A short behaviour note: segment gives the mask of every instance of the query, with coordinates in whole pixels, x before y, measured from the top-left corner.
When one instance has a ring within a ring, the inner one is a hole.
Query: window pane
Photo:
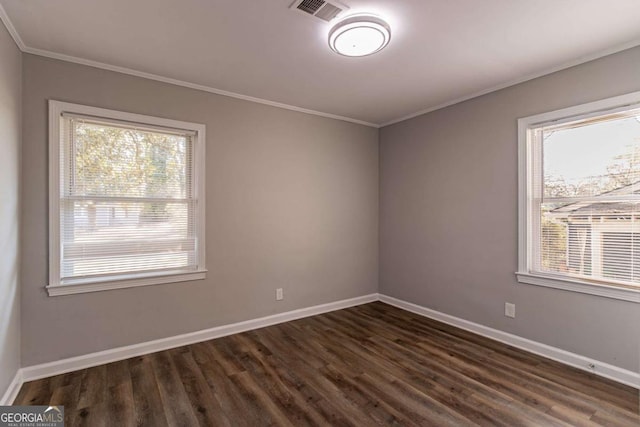
[[[544,130],[543,139],[544,197],[576,197],[595,196],[625,187],[640,181],[640,116],[630,116],[594,122],[587,122],[572,126],[548,128]]]
[[[74,117],[63,117],[65,142],[61,146],[62,185],[63,193],[60,203],[61,251],[61,278],[66,280],[100,276],[109,276],[167,270],[188,270],[197,268],[195,218],[196,202],[193,198],[192,155],[193,138],[191,134],[145,128],[126,123],[121,126],[117,123]]]
[[[542,165],[543,189],[538,220],[534,222],[538,252],[534,255],[536,267],[543,272],[592,279],[608,283],[640,285],[640,115],[635,111],[607,115],[577,122],[543,128],[538,143],[542,144]]]
[[[63,217],[62,250],[63,257],[62,274],[63,278],[83,276],[132,272],[186,267],[195,263],[195,236],[191,219],[193,208],[190,202],[170,203],[150,201],[144,202],[92,201],[94,200],[70,201],[62,202],[64,211]]]
[[[568,229],[567,224],[562,218],[558,218],[554,210],[562,205],[556,204],[543,204],[542,209],[541,220],[540,257],[539,261],[542,271],[557,273],[564,273],[568,272],[568,256],[567,237]]]
[[[612,280],[631,284],[640,282],[640,202],[634,201],[623,202],[575,203],[565,204],[543,203],[541,211],[540,242],[539,263],[542,271],[554,273],[563,273],[576,276],[593,278],[597,280]]]
[[[640,233],[634,232],[604,232],[602,237],[603,253],[602,273],[604,277],[626,281],[638,282],[640,278]]]
[[[73,119],[73,140],[70,148],[73,161],[70,165],[72,169],[72,178],[68,194],[79,196],[116,196],[139,197],[187,198],[188,160],[188,136],[146,131],[95,123]]]
[[[51,179],[49,183],[49,295],[57,295],[203,279],[206,274],[204,228],[204,176],[205,125],[49,100],[49,172]]]

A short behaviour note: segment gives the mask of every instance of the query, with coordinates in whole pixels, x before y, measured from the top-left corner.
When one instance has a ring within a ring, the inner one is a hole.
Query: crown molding
[[[223,90],[208,86],[141,71],[125,67],[118,66],[59,53],[27,46],[22,39],[4,9],[0,3],[0,19],[4,24],[17,46],[22,52],[35,55],[111,71],[143,78],[224,96],[278,108],[357,124],[375,128],[380,128],[379,124],[369,122],[357,119],[314,110],[288,104],[250,96],[234,92]]]
[[[18,48],[23,52],[26,47],[24,42],[15,28],[9,17],[6,12],[1,3],[0,4],[0,21],[2,21],[4,25],[16,44]]]
[[[609,48],[590,55],[582,56],[574,60],[565,62],[560,65],[553,67],[516,79],[467,95],[424,109],[418,111],[383,123],[379,127],[381,128],[405,121],[444,108],[494,92],[522,83],[579,65],[611,55],[629,49],[640,46],[640,38],[636,40]]]
[[[118,66],[26,46],[1,4],[0,5],[0,21],[2,21],[18,47],[22,52],[107,70],[157,81],[243,100],[279,108],[353,123],[375,128],[381,128],[395,124],[438,110],[528,81],[610,55],[629,49],[640,46],[640,38],[629,42],[566,62],[554,67],[516,79],[430,107],[381,123],[374,123],[348,117],[318,111],[228,91],[167,77]]]
[[[106,70],[143,78],[215,94],[274,107],[298,112],[352,123],[375,128],[380,128],[379,124],[372,123],[356,119],[309,109],[301,107],[236,93],[198,84],[123,67],[77,57],[25,46],[22,51],[26,53],[49,58]]]

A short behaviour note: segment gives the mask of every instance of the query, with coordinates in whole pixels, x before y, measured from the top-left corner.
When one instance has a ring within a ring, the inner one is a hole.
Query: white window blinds
[[[531,201],[532,269],[540,273],[573,277],[611,285],[640,286],[640,109],[598,115],[566,123],[540,126],[529,131],[533,146]]]
[[[64,112],[59,115],[58,232],[58,281],[52,277],[52,285],[71,285],[80,283],[103,282],[194,272],[202,269],[202,211],[198,194],[195,156],[198,133],[193,130]]]

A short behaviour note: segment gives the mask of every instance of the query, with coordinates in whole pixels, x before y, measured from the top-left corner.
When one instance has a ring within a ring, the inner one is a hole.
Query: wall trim
[[[5,10],[0,3],[0,21],[2,21],[18,47],[22,52],[44,57],[60,60],[135,76],[220,95],[294,111],[363,125],[378,129],[398,123],[438,110],[497,91],[582,64],[629,49],[640,46],[640,38],[629,42],[566,62],[554,67],[497,85],[466,95],[381,123],[374,123],[352,118],[318,111],[219,89],[123,67],[30,47],[26,45],[15,28]]]
[[[293,111],[353,123],[375,128],[380,128],[378,124],[372,123],[357,119],[314,110],[274,101],[215,88],[210,86],[202,85],[190,82],[132,69],[77,57],[40,49],[24,46],[21,50],[25,53],[101,69],[161,82],[206,92],[269,106]]]
[[[640,389],[640,372],[634,372],[561,349],[482,325],[466,320],[383,294],[379,294],[380,301],[401,309],[457,327],[464,330],[489,338],[503,343],[559,362],[615,381],[632,387]],[[589,368],[592,363],[595,367],[593,369]]]
[[[374,293],[367,295],[333,302],[276,314],[259,318],[216,327],[166,338],[146,342],[102,351],[22,368],[21,373],[21,383],[48,377],[143,355],[235,334],[262,328],[273,325],[338,310],[377,301],[379,295]]]
[[[375,128],[380,128],[379,124],[369,122],[344,116],[332,114],[256,97],[251,96],[203,85],[128,68],[86,59],[42,49],[33,48],[26,45],[15,28],[4,8],[0,5],[0,19],[4,24],[17,46],[22,52],[35,55],[112,71],[120,73],[162,82],[197,90],[279,108],[353,123]]]
[[[640,45],[640,39],[636,39],[626,43],[588,55],[582,56],[576,59],[565,62],[557,66],[545,69],[541,71],[497,85],[488,88],[468,95],[464,95],[455,99],[402,116],[380,124],[379,127],[381,128],[395,124],[438,110],[495,92],[541,77],[595,60],[636,47]]]
[[[7,30],[13,39],[19,49],[23,52],[26,47],[24,42],[15,28],[9,17],[1,4],[0,5],[0,19],[4,24]]]
[[[21,50],[26,53],[49,58],[106,70],[165,83],[197,90],[246,101],[283,109],[328,118],[353,123],[375,128],[380,128],[379,124],[369,122],[357,119],[314,110],[288,104],[251,96],[194,83],[128,68],[86,59],[45,50],[25,46]]]
[[[564,290],[616,299],[636,303],[640,303],[640,289],[634,289],[626,287],[594,283],[584,280],[566,277],[545,276],[541,274],[520,271],[515,273],[519,283],[528,284]]]
[[[22,375],[22,369],[18,369],[13,379],[9,385],[6,391],[0,400],[0,406],[5,405],[12,405],[20,390],[24,381]]]
[[[24,382],[35,380],[143,355],[265,327],[373,302],[379,301],[410,312],[445,323],[450,325],[556,361],[612,380],[635,388],[640,389],[640,372],[634,372],[564,350],[466,320],[386,295],[374,293],[367,295],[285,312],[263,317],[170,337],[93,353],[22,368],[17,373],[0,401],[0,405],[9,405],[14,401]],[[594,365],[594,369],[589,368],[590,363]]]

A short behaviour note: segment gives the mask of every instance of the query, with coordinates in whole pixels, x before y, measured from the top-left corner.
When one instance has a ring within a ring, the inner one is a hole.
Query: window
[[[626,300],[640,302],[640,93],[636,93],[526,118],[519,119],[520,219],[519,271],[517,275],[520,282],[552,287]]]
[[[54,101],[49,103],[50,212],[50,282],[47,288],[50,295],[57,295],[201,279],[205,278],[204,199],[204,173],[202,165],[204,159],[205,127],[201,125]]]

